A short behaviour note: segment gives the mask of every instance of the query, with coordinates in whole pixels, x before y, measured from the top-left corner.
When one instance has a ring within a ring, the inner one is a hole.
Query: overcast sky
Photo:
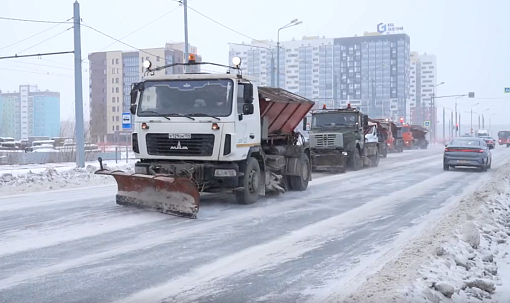
[[[437,95],[463,94],[473,90],[479,98],[501,98],[483,100],[459,99],[459,110],[463,116],[463,123],[469,123],[469,112],[472,104],[481,103],[473,109],[479,111],[490,109],[484,113],[492,116],[493,124],[507,124],[510,108],[510,94],[504,94],[504,86],[510,87],[510,17],[510,1],[506,0],[359,0],[355,1],[333,0],[308,1],[302,0],[215,0],[189,0],[189,39],[206,61],[226,64],[228,60],[228,42],[249,43],[251,38],[276,40],[277,29],[297,17],[304,23],[281,32],[281,40],[299,39],[303,36],[347,37],[375,31],[378,23],[382,22],[404,27],[404,32],[411,36],[411,50],[436,55],[438,64],[438,82],[446,82],[437,88]],[[137,48],[163,47],[166,42],[179,42],[184,40],[183,21],[183,10],[175,0],[81,0],[81,17],[85,24]],[[0,88],[3,92],[17,90],[20,84],[34,84],[43,90],[47,89],[61,92],[61,105],[63,118],[74,116],[73,54],[27,59],[0,60]],[[73,50],[73,32],[69,24],[49,24],[0,20],[0,56],[61,51]],[[1,0],[0,17],[57,21],[65,21],[73,16],[73,0]],[[131,50],[129,46],[119,43],[90,29],[82,27],[82,43],[84,91],[84,99],[88,109],[88,53],[103,50]],[[440,99],[438,106],[454,108],[453,99]],[[126,38],[125,36],[170,11],[172,12]],[[49,31],[12,46],[8,46],[52,27]],[[43,43],[39,43],[62,32],[63,33]],[[194,11],[195,10],[219,23],[216,23]]]

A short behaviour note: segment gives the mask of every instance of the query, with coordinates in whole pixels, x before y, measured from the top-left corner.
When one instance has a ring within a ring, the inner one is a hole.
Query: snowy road
[[[490,177],[494,172],[481,173],[468,170],[442,171],[442,147],[424,151],[406,151],[402,154],[393,154],[381,161],[379,167],[340,175],[317,174],[306,192],[290,192],[277,198],[264,199],[251,206],[236,205],[230,196],[207,195],[203,198],[198,220],[190,220],[118,206],[114,202],[116,186],[110,185],[0,197],[0,302],[98,302],[318,302],[341,297],[358,286],[372,270],[383,264],[388,254],[411,239],[439,209],[446,208],[457,196]],[[510,158],[510,149],[498,148],[493,151],[493,171]]]

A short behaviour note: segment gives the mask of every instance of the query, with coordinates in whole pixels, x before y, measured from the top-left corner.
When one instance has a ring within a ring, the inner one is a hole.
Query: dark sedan
[[[459,166],[468,167],[475,167],[484,172],[491,168],[492,160],[492,155],[490,149],[487,145],[486,141],[482,138],[470,137],[460,137],[452,140],[446,147],[444,151],[444,157],[443,166],[444,170],[449,170],[450,167],[455,167]]]
[[[496,145],[495,144],[495,140],[492,138],[488,136],[482,136],[479,138],[482,138],[486,143],[489,148],[490,149],[494,149]]]

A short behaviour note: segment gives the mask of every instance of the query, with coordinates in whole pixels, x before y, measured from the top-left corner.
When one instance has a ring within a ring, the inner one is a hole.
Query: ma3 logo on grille
[[[191,134],[179,133],[175,133],[177,134],[169,134],[168,137],[170,139],[191,139]]]
[[[181,146],[181,144],[179,140],[176,146],[171,146],[170,149],[185,150],[189,149],[188,148],[187,146]]]

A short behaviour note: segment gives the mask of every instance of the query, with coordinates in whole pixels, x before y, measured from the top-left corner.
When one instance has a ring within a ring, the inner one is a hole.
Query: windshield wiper
[[[149,110],[148,111],[144,111],[140,112],[140,114],[147,113],[152,113],[156,114],[156,115],[164,118],[168,120],[172,120],[170,118],[155,111]]]
[[[217,117],[210,115],[202,113],[192,113],[194,114],[190,114],[190,116],[202,116],[211,117],[216,119],[220,121],[221,119]]]
[[[191,119],[191,120],[195,120],[196,119],[192,117],[188,114],[184,115],[186,114],[177,113],[173,113],[170,115],[174,116],[173,115],[181,117],[185,117]]]

